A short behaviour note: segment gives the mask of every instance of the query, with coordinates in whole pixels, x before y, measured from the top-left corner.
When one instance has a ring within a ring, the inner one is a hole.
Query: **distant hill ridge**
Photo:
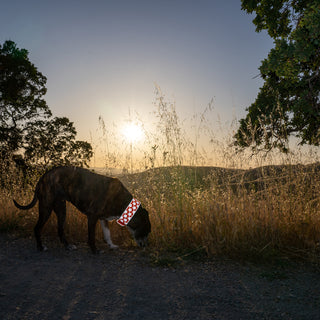
[[[116,176],[128,187],[136,187],[141,184],[166,185],[172,183],[179,183],[188,185],[192,189],[205,189],[211,187],[213,183],[217,186],[231,186],[235,187],[240,184],[246,188],[253,187],[257,190],[260,190],[266,186],[266,184],[275,182],[280,183],[285,183],[289,181],[293,181],[295,177],[303,175],[305,179],[312,177],[320,179],[320,162],[306,165],[299,164],[295,165],[270,165],[249,169],[238,169],[204,166],[199,167],[193,166],[183,166],[161,167],[150,169],[139,173],[127,174],[120,174]]]

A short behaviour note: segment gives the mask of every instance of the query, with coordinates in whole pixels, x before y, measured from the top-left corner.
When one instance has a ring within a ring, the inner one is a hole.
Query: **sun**
[[[134,123],[127,123],[129,124],[125,125],[122,131],[124,136],[128,142],[129,141],[131,143],[136,142],[142,139],[143,135],[142,127]]]

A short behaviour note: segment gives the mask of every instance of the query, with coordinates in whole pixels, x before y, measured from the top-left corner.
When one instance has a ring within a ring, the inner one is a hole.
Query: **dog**
[[[148,235],[151,231],[151,226],[148,211],[141,206],[139,202],[134,203],[136,211],[132,217],[127,218],[127,211],[132,209],[128,208],[135,200],[131,194],[117,178],[113,178],[97,174],[87,169],[76,167],[61,166],[52,169],[46,172],[39,180],[35,189],[34,197],[30,204],[24,206],[19,204],[13,200],[16,207],[23,210],[31,209],[39,200],[39,215],[38,220],[34,228],[34,232],[37,244],[37,248],[41,251],[48,250],[41,242],[41,232],[44,226],[51,214],[52,210],[56,213],[58,222],[58,233],[60,240],[67,249],[76,249],[75,245],[70,245],[67,240],[64,233],[64,225],[66,217],[66,201],[70,202],[78,209],[87,216],[88,224],[88,243],[93,253],[98,253],[95,243],[95,229],[97,221],[100,220],[105,240],[111,248],[116,248],[111,239],[108,225],[108,221],[118,219],[118,223],[127,227],[140,247],[146,246]],[[124,215],[125,222],[122,220]]]

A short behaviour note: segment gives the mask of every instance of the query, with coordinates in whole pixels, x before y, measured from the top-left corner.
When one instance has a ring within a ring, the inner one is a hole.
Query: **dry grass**
[[[252,170],[229,170],[217,168],[207,168],[207,177],[203,175],[204,168],[196,168],[174,167],[146,173],[123,179],[139,196],[151,213],[152,227],[153,225],[152,245],[160,250],[193,250],[197,248],[204,248],[209,255],[218,254],[226,254],[246,258],[270,258],[274,255],[284,254],[290,256],[317,260],[320,236],[320,164],[305,166],[279,166],[265,167]]]
[[[149,211],[152,225],[151,249],[158,252],[175,251],[181,253],[204,249],[208,255],[224,254],[242,258],[269,259],[280,254],[288,256],[317,261],[319,256],[320,220],[320,164],[305,166],[280,166],[264,167],[252,170],[230,170],[210,167],[206,168],[188,167],[179,166],[153,169],[139,174],[127,175],[119,177],[136,197],[140,199]],[[9,192],[5,189],[1,189],[0,200],[1,209],[0,218],[0,230],[7,232],[18,232],[24,235],[31,234],[37,218],[37,207],[25,212],[16,209],[12,203],[13,196],[23,203],[29,202],[32,197],[31,188],[24,194],[21,186]],[[87,233],[86,217],[77,211],[73,206],[69,204],[66,232],[73,241],[86,241]],[[114,241],[119,244],[126,245],[131,244],[130,236],[124,229],[114,224],[112,230]],[[44,231],[47,237],[56,237],[56,219],[53,214]],[[97,238],[103,240],[99,226]]]

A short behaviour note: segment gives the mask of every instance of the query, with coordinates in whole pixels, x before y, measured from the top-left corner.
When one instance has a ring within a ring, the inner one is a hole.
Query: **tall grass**
[[[225,169],[212,167],[189,167],[179,166],[151,169],[141,173],[122,175],[120,178],[149,211],[152,228],[150,243],[152,250],[185,252],[200,248],[206,251],[208,255],[225,254],[244,258],[253,257],[268,257],[278,253],[308,259],[317,259],[320,236],[320,164],[304,166],[277,166],[248,170]],[[30,202],[32,195],[32,191],[25,192],[22,186],[8,192],[2,189],[0,196],[1,213],[0,218],[0,231],[15,232],[24,235],[32,235],[32,231],[37,219],[37,206],[25,212],[16,209],[12,203],[13,197],[24,203]],[[73,206],[69,204],[66,233],[74,241],[86,242],[87,226],[86,217],[77,211]],[[112,227],[112,234],[115,242],[121,245],[127,245],[131,243],[129,234],[115,224]],[[56,237],[56,218],[53,214],[44,231],[45,237]],[[97,238],[103,240],[99,226]]]
[[[189,138],[177,114],[174,103],[167,102],[160,90],[157,90],[156,116],[158,120],[156,132],[146,133],[145,149],[138,150],[142,157],[135,163],[140,172],[129,174],[124,169],[119,178],[149,211],[152,228],[150,239],[150,249],[157,252],[174,251],[181,253],[199,250],[205,251],[209,256],[225,254],[243,258],[270,258],[280,254],[288,256],[319,261],[320,219],[320,165],[318,161],[318,150],[314,151],[309,158],[310,165],[306,163],[304,156],[290,154],[275,158],[275,154],[269,153],[264,157],[260,155],[252,157],[245,153],[238,153],[230,144],[230,140],[218,141],[206,119],[207,114],[213,110],[212,102],[202,113],[194,125],[196,138]],[[37,218],[37,207],[23,213],[13,206],[12,197],[26,204],[31,200],[38,175],[29,176],[26,181],[12,164],[1,168],[0,205],[0,231],[17,232],[24,234],[31,234]],[[105,142],[105,162],[108,168],[115,166],[122,168],[128,167],[128,155],[125,148],[122,153],[115,137],[100,117],[102,128],[101,143]],[[69,237],[76,241],[85,241],[87,234],[86,217],[78,213],[74,207],[69,205],[66,230]],[[113,223],[111,233],[115,243],[122,245],[131,245],[130,235],[122,228]],[[46,227],[44,234],[51,236],[57,234],[54,214]],[[205,140],[201,133],[205,133],[210,146],[202,147],[201,142]],[[207,165],[219,161],[220,166],[198,166],[202,164]],[[98,226],[98,239],[102,241],[102,234]],[[251,165],[256,165],[255,169],[247,169]],[[304,161],[306,165],[296,164]]]
[[[220,254],[226,254],[239,257],[254,258],[262,257],[267,258],[275,254],[283,254],[293,257],[317,259],[320,236],[320,164],[307,166],[282,166],[264,167],[252,170],[229,170],[216,168],[174,167],[149,171],[135,176],[123,177],[124,182],[135,191],[151,212],[152,229],[152,245],[159,250],[193,250],[197,248],[203,248],[209,255]],[[199,182],[195,184],[195,174]]]

